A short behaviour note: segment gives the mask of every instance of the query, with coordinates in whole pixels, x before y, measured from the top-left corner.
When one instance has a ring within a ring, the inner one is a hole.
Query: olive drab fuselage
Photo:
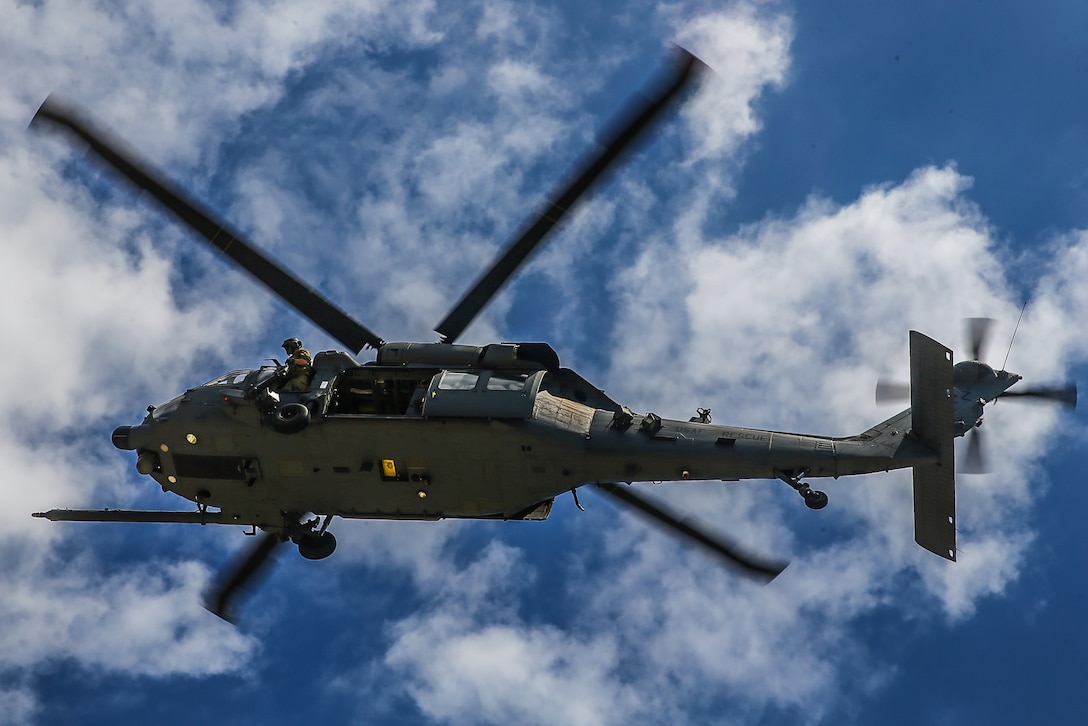
[[[275,392],[275,368],[234,371],[151,410],[142,425],[117,429],[114,444],[137,452],[137,466],[167,490],[197,503],[212,521],[281,528],[285,512],[364,518],[414,519],[465,518],[546,519],[556,496],[591,482],[773,478],[780,475],[835,476],[899,468],[934,459],[932,451],[908,438],[909,411],[859,436],[843,438],[818,437],[675,420],[632,413],[572,371],[559,367],[553,352],[540,362],[520,360],[500,346],[487,346],[507,355],[494,367],[429,365],[445,356],[458,363],[457,346],[414,344],[398,365],[360,365],[347,353],[327,352],[316,355],[310,390],[300,393]]]

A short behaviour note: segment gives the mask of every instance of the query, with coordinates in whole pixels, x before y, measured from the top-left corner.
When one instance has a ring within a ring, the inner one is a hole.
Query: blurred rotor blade
[[[910,399],[910,388],[909,384],[897,381],[893,381],[882,378],[878,380],[876,387],[876,402],[879,404],[886,403],[899,402]]]
[[[981,430],[976,427],[970,430],[966,436],[966,452],[958,467],[959,472],[965,474],[987,474],[990,470],[985,450],[984,436]]]
[[[250,548],[229,567],[222,572],[216,584],[205,596],[205,608],[219,617],[230,622],[234,622],[232,602],[237,595],[250,589],[255,579],[267,566],[272,560],[271,556],[277,546],[284,541],[277,533],[267,532],[260,536]]]
[[[378,347],[383,343],[381,338],[353,319],[242,238],[240,234],[194,199],[188,196],[164,174],[142,159],[122,141],[93,121],[84,110],[51,94],[36,113],[31,123],[32,128],[47,126],[65,129],[88,144],[101,161],[118,172],[136,186],[150,194],[165,208],[262,283],[289,305],[348,348],[357,352],[367,346]]]
[[[991,327],[995,320],[990,318],[966,318],[964,322],[965,326],[965,333],[971,353],[971,360],[976,361],[981,361]]]
[[[597,483],[597,488],[686,538],[698,544],[724,559],[726,563],[736,567],[746,575],[769,583],[786,568],[788,562],[772,560],[744,552],[739,544],[720,534],[711,534],[684,519],[678,517],[664,508],[637,495],[626,486],[613,483]]]
[[[582,161],[567,178],[574,179],[552,194],[544,210],[529,220],[521,233],[435,328],[444,342],[450,343],[456,340],[477,315],[549,233],[576,204],[580,198],[623,152],[631,147],[655,121],[659,120],[684,89],[706,66],[685,49],[678,49],[677,57],[669,69],[650,91],[630,102],[627,109],[612,120],[606,128],[603,146],[599,153]]]
[[[1014,397],[1032,398],[1056,402],[1070,409],[1075,409],[1077,401],[1077,388],[1075,383],[1069,383],[1060,387],[1044,387],[1030,388],[1014,391],[1008,391],[1000,394],[999,398]]]

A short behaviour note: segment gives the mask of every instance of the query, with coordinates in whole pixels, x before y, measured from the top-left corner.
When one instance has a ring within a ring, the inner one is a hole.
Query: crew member
[[[287,392],[299,392],[308,390],[313,371],[311,366],[312,360],[311,354],[303,347],[300,338],[290,338],[281,343],[287,355],[287,360],[285,366],[285,379],[279,390]]]

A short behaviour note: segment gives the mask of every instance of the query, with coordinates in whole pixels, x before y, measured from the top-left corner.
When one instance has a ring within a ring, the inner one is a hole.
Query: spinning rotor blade
[[[971,360],[976,361],[982,361],[982,354],[989,336],[989,332],[992,325],[995,321],[990,318],[966,318],[964,322],[965,326],[965,333],[971,353]]]
[[[989,472],[988,458],[985,453],[985,438],[981,429],[975,428],[970,430],[966,436],[966,449],[965,456],[960,460],[957,470],[964,474],[985,474]]]
[[[633,493],[628,487],[612,483],[597,483],[597,488],[645,515],[659,522],[686,538],[700,545],[721,557],[728,563],[737,567],[748,576],[768,582],[772,580],[786,568],[788,562],[769,560],[744,552],[739,545],[722,535],[712,535],[655,504]]]
[[[656,87],[610,123],[607,128],[614,130],[603,143],[603,149],[595,156],[587,159],[571,173],[573,180],[553,194],[544,210],[529,221],[520,235],[479,279],[435,329],[444,342],[450,343],[457,339],[487,303],[501,288],[554,227],[574,206],[595,181],[661,116],[689,83],[706,66],[685,49],[679,49],[678,58]]]
[[[84,112],[77,107],[50,95],[32,119],[31,127],[36,128],[46,124],[66,129],[87,143],[103,162],[120,173],[133,184],[153,196],[158,202],[277,295],[289,305],[348,348],[357,352],[367,346],[378,347],[383,343],[382,339],[346,314],[243,239],[241,235],[195,200],[187,196],[161,172],[142,160],[120,140],[100,127]]]
[[[233,566],[224,570],[218,582],[205,596],[205,607],[212,613],[229,622],[234,622],[233,616],[232,601],[240,592],[244,592],[253,581],[268,564],[276,547],[284,541],[278,534],[269,532],[263,534],[244,555],[236,560]]]
[[[876,401],[878,404],[898,402],[910,399],[910,388],[909,384],[897,381],[892,381],[885,379],[878,379],[876,390]]]
[[[1031,388],[1015,391],[1008,391],[1001,394],[998,398],[1016,397],[1031,398],[1055,402],[1074,410],[1077,402],[1077,388],[1075,384],[1069,383],[1061,387],[1045,387]]]

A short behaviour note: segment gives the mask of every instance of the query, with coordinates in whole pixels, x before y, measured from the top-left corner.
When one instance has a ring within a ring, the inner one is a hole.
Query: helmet
[[[285,340],[280,346],[289,352],[296,348],[301,348],[302,344],[301,340],[295,337],[293,337]]]

